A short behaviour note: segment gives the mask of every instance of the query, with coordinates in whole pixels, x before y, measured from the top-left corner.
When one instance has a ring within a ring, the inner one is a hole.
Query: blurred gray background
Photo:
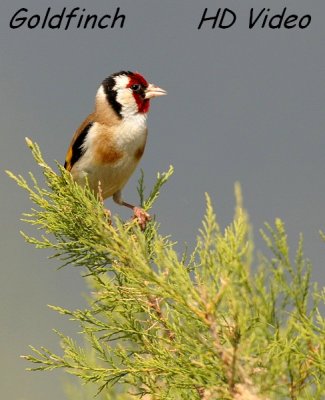
[[[153,101],[149,121],[150,137],[141,166],[145,171],[147,187],[153,182],[157,171],[166,170],[171,163],[175,166],[175,174],[163,192],[154,210],[160,220],[162,233],[171,233],[176,241],[193,245],[205,207],[204,192],[210,192],[222,227],[231,220],[234,205],[233,186],[235,181],[241,182],[246,206],[250,214],[259,248],[264,249],[257,233],[264,223],[280,216],[285,221],[293,251],[300,231],[304,232],[306,253],[314,265],[313,280],[324,286],[325,245],[317,232],[325,227],[325,178],[324,169],[325,133],[325,86],[324,82],[325,60],[325,2],[321,0],[216,1],[176,0],[156,0],[82,1],[0,0],[0,88],[1,156],[0,160],[1,208],[1,267],[0,294],[1,398],[8,400],[56,400],[65,398],[63,386],[66,379],[63,373],[28,373],[23,370],[27,365],[18,355],[28,353],[28,344],[58,350],[57,338],[51,330],[56,328],[75,337],[79,328],[47,308],[47,303],[72,308],[80,307],[80,294],[87,291],[79,270],[70,268],[57,271],[58,262],[47,260],[48,252],[36,250],[25,244],[18,231],[22,229],[30,231],[19,219],[21,212],[29,210],[31,204],[26,195],[2,172],[7,169],[26,175],[29,170],[38,171],[23,140],[26,135],[38,142],[47,161],[63,160],[72,135],[83,119],[91,110],[98,85],[108,74],[124,69],[137,70],[151,81],[168,90],[168,96]],[[44,15],[48,6],[58,13],[64,7],[85,7],[89,13],[111,13],[118,5],[127,17],[124,30],[46,30],[9,29],[9,19],[21,7],[28,8],[30,14],[38,13]],[[311,26],[305,30],[290,30],[248,29],[249,8],[270,7],[272,12],[280,12],[285,5],[290,13],[313,15]],[[197,27],[205,7],[209,7],[209,14],[215,13],[218,7],[228,7],[238,12],[237,24],[230,30],[211,30],[207,24],[198,32]],[[139,176],[138,170],[124,192],[129,202],[137,202],[136,183]],[[130,212],[114,206],[109,199],[106,206],[128,218]]]

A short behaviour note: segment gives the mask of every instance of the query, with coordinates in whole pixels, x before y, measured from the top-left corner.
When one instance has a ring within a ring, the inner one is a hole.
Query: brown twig
[[[100,202],[103,206],[104,207],[104,200],[102,186],[101,181],[98,181],[98,185],[97,192],[98,198]],[[105,208],[104,208],[104,212],[107,220],[109,223],[110,225],[111,221],[111,211]]]
[[[165,318],[162,311],[160,306],[160,302],[161,300],[156,297],[150,296],[148,296],[149,304],[149,305],[155,312],[159,320],[159,321],[164,328],[167,334],[168,337],[172,342],[175,338],[175,333],[170,330],[168,326]]]

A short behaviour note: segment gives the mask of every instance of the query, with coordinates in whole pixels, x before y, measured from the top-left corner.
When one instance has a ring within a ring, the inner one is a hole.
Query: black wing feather
[[[65,161],[64,168],[68,169],[68,166],[71,171],[71,169],[75,163],[79,160],[82,155],[84,151],[82,147],[82,146],[89,131],[93,125],[93,121],[92,123],[87,124],[83,130],[80,133],[76,139],[72,146],[72,153],[71,158],[68,162],[68,160]]]

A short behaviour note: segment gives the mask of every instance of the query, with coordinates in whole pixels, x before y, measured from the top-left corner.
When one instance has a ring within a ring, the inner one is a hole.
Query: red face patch
[[[145,87],[149,86],[148,85],[148,83],[144,77],[140,74],[136,72],[137,73],[133,73],[130,77],[131,83],[130,81],[131,86],[133,84],[140,84]]]
[[[129,75],[129,83],[127,87],[131,88],[136,85],[139,86],[138,90],[133,90],[133,96],[137,104],[139,113],[146,113],[148,112],[150,107],[150,103],[149,99],[145,99],[145,91],[148,86],[148,82],[146,80],[141,74],[137,73],[133,73],[132,75]]]

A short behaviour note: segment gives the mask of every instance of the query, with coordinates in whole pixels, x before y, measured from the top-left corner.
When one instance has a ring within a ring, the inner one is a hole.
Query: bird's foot
[[[135,218],[138,222],[141,229],[143,230],[145,229],[147,224],[151,219],[150,215],[144,210],[142,208],[138,207],[134,207],[133,209],[134,215],[134,220]]]

